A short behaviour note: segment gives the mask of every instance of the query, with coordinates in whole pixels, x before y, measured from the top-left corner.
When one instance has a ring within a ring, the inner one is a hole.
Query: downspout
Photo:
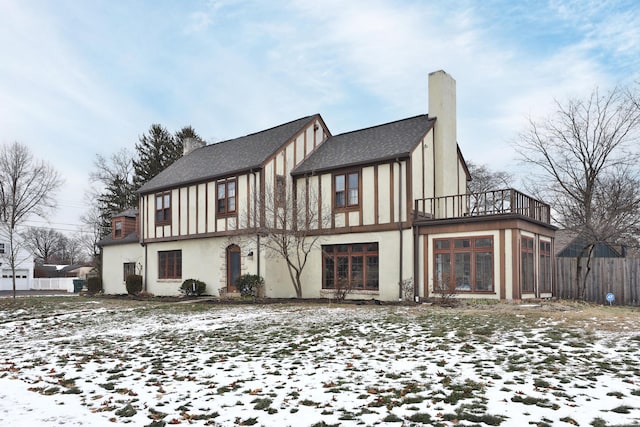
[[[398,198],[399,202],[398,213],[399,245],[400,243],[399,252],[399,284],[398,282],[399,290],[399,300],[401,300],[403,296],[402,294],[403,284],[403,240],[402,217],[402,164],[398,157],[396,161],[399,167],[398,178]]]
[[[257,180],[255,171],[251,170],[250,172],[253,176],[253,181],[254,186],[253,187],[254,191],[253,210],[254,216],[253,214],[254,228],[259,229],[257,219]],[[256,273],[259,277],[260,275],[260,233],[259,231],[255,234],[257,235],[256,242]]]
[[[139,214],[140,220],[140,243],[144,250],[144,267],[143,284],[143,288],[144,292],[148,291],[147,285],[148,263],[148,249],[146,244],[144,240],[144,234],[145,226],[144,219],[145,215],[143,214],[145,211],[144,205],[145,198],[141,196],[140,210]]]

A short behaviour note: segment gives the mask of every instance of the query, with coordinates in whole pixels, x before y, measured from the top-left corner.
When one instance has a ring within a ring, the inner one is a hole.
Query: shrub
[[[132,295],[136,295],[142,291],[142,275],[132,274],[126,277],[126,287],[128,294]]]
[[[100,277],[89,277],[87,280],[87,289],[89,294],[96,294],[102,292],[102,281]]]
[[[193,296],[191,295],[199,296],[205,293],[206,288],[206,284],[202,281],[195,279],[186,279],[180,287],[180,292],[188,296]]]
[[[237,279],[235,285],[238,290],[243,297],[261,297],[263,294],[264,280],[261,276],[252,274],[244,274]]]

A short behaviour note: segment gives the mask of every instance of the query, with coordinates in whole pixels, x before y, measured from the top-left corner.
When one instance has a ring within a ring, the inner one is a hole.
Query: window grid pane
[[[434,239],[434,292],[450,291],[454,290],[460,292],[494,292],[493,263],[493,237],[480,237],[476,238]]]
[[[379,285],[379,281],[378,277],[379,271],[378,243],[354,244],[326,245],[322,247],[323,253],[323,281],[322,285],[323,289],[358,289],[377,290]]]

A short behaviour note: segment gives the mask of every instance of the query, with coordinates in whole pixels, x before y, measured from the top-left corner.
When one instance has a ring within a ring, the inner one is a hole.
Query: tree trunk
[[[577,298],[579,300],[584,300],[586,295],[586,289],[587,279],[591,270],[591,260],[593,251],[595,246],[592,243],[584,247],[577,258],[576,276],[575,281],[576,282]],[[586,272],[583,277],[582,273],[583,269],[582,260],[586,255]]]

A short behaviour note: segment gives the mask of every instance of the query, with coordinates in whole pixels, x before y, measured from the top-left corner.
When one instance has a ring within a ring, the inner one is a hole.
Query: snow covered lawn
[[[553,425],[610,426],[640,424],[640,313],[637,309],[554,303],[539,306],[481,305],[450,309],[428,306],[399,306],[310,304],[233,305],[148,302],[76,297],[0,299],[0,417],[3,425],[56,426],[97,426],[129,423],[134,426],[195,425],[337,426],[374,425],[459,425],[542,426]]]

